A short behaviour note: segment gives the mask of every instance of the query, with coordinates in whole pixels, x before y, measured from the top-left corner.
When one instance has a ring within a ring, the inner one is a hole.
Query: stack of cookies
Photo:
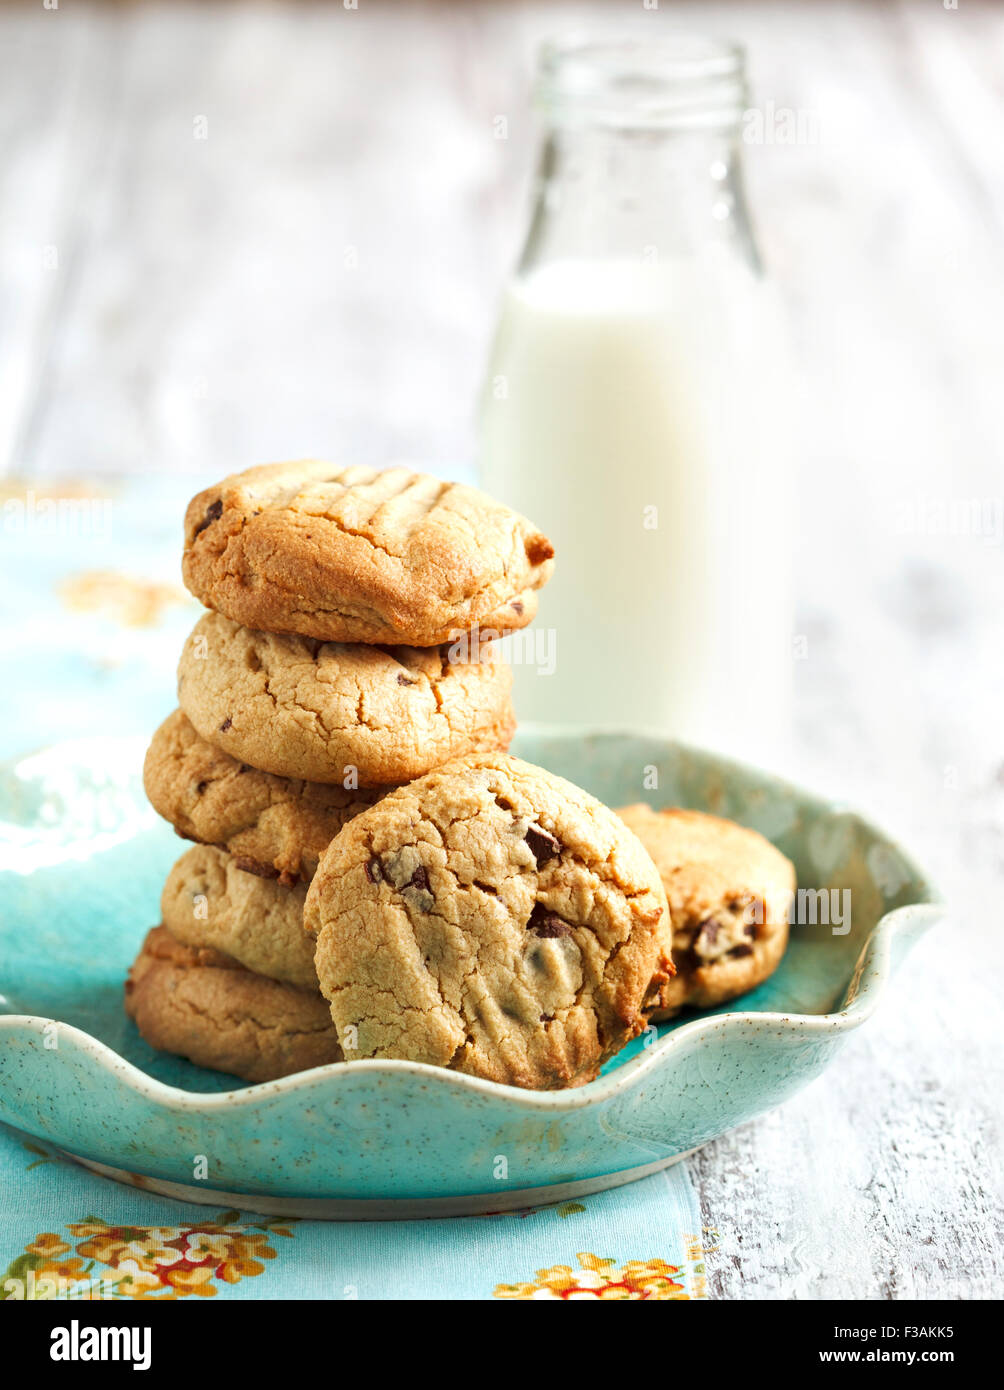
[[[156,732],[146,760],[145,783],[152,805],[194,846],[174,864],[161,897],[162,924],[149,933],[126,985],[127,1009],[151,1044],[250,1080],[264,1080],[333,1061],[389,1057],[449,1068],[499,1082],[540,1090],[580,1085],[651,1022],[734,996],[770,974],[785,948],[792,865],[754,832],[698,813],[633,807],[616,814],[577,786],[506,754],[514,728],[510,671],[494,650],[496,638],[529,622],[552,567],[552,546],[529,522],[479,492],[399,469],[382,472],[310,462],[252,469],[198,495],[187,510],[184,578],[209,609],[187,641],[179,667],[179,708]]]
[[[258,1081],[339,1058],[343,1055],[313,968],[313,944],[302,928],[305,890],[326,847],[346,823],[394,789],[461,755],[505,751],[514,731],[510,668],[496,653],[493,639],[532,621],[537,591],[551,574],[553,547],[526,520],[477,491],[402,469],[374,470],[311,461],[252,468],[197,495],[186,512],[183,572],[187,586],[210,610],[195,626],[180,657],[179,707],[156,732],[143,773],[150,802],[184,837],[197,842],[172,868],[162,896],[162,925],[150,932],[127,983],[127,1009],[151,1044]]]

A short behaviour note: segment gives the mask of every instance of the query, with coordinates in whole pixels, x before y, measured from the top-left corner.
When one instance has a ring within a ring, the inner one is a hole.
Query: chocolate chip
[[[399,673],[397,677],[397,683],[402,686],[412,686],[418,684],[417,680],[410,679],[402,673]]]
[[[533,855],[538,867],[542,864],[559,855],[561,851],[560,842],[548,832],[538,826],[531,825],[527,830],[524,838]]]
[[[572,926],[542,904],[538,903],[534,906],[527,925],[527,929],[542,938],[559,938],[571,934]]]
[[[735,946],[728,954],[734,958],[740,958],[749,956],[753,954],[753,947],[745,943]]]
[[[203,520],[195,530],[194,535],[198,535],[204,530],[213,522],[219,519],[222,514],[223,504],[221,499],[218,499],[208,507]]]
[[[282,877],[281,871],[273,865],[247,857],[239,855],[233,855],[234,866],[241,870],[266,879],[278,879]]]
[[[745,935],[751,938],[756,938],[756,925],[753,923],[747,923],[744,927],[744,931]]]
[[[403,887],[417,889],[423,891],[429,891],[430,887],[427,869],[421,864],[414,872],[410,881]]]
[[[539,1018],[539,1022],[548,1023],[553,1021],[556,1016],[552,1014],[541,1014]]]
[[[703,937],[706,941],[708,945],[714,945],[717,939],[721,925],[714,918],[708,918],[699,924],[698,933],[698,937]]]
[[[232,726],[232,718],[228,716],[219,727],[219,732],[227,732]]]
[[[519,615],[522,615],[524,611],[524,605],[522,601],[518,600],[511,601],[510,607]]]
[[[365,866],[365,873],[368,881],[373,884],[383,881],[384,877],[383,868],[380,859],[374,855]]]

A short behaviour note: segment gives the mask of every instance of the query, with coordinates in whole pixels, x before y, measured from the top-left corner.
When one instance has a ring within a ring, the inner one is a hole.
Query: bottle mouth
[[[738,124],[747,105],[744,50],[738,43],[693,35],[606,39],[600,35],[572,34],[546,41],[539,51],[534,97],[536,105],[555,123],[611,126],[626,129],[722,130]]]

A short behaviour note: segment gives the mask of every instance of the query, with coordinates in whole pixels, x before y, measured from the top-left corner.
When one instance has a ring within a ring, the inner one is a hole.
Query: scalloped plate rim
[[[535,1091],[499,1083],[428,1064],[392,1059],[361,1059],[351,1063],[334,1063],[270,1081],[219,1092],[189,1091],[155,1079],[85,1030],[39,1014],[0,1014],[0,1035],[38,1035],[53,1024],[103,1070],[117,1076],[132,1092],[167,1109],[216,1111],[252,1105],[281,1094],[302,1089],[335,1088],[346,1074],[411,1075],[441,1087],[501,1099],[527,1110],[572,1111],[599,1104],[636,1083],[668,1055],[709,1039],[711,1034],[749,1029],[803,1037],[806,1032],[831,1035],[856,1029],[870,1018],[878,1006],[891,977],[892,940],[901,928],[919,937],[943,918],[948,906],[925,870],[892,836],[846,803],[826,796],[751,763],[677,740],[653,727],[612,728],[593,726],[560,726],[524,720],[519,731],[532,735],[584,740],[613,737],[648,738],[693,755],[712,758],[721,771],[768,781],[772,787],[837,815],[851,816],[870,837],[894,847],[927,895],[924,899],[894,909],[880,917],[864,942],[841,1010],[822,1015],[735,1010],[693,1018],[612,1072],[581,1087],[556,1091]],[[4,760],[0,769],[13,769],[28,759],[109,737],[105,735],[49,744]],[[863,979],[868,968],[875,972],[872,980]]]
[[[871,967],[876,978],[863,984],[851,1002],[835,1013],[817,1014],[735,1011],[698,1018],[682,1025],[613,1072],[582,1087],[561,1091],[534,1091],[506,1085],[427,1064],[391,1059],[363,1059],[350,1063],[333,1063],[268,1082],[216,1093],[189,1091],[158,1081],[83,1029],[38,1015],[0,1015],[0,1034],[24,1032],[38,1035],[53,1024],[104,1069],[119,1076],[134,1092],[167,1108],[179,1110],[219,1110],[254,1104],[282,1092],[337,1085],[350,1069],[355,1078],[362,1072],[372,1075],[411,1075],[437,1085],[503,1098],[526,1109],[560,1111],[579,1109],[608,1100],[615,1092],[631,1086],[672,1053],[710,1039],[704,1035],[750,1028],[758,1032],[773,1031],[802,1039],[806,1032],[833,1034],[857,1029],[874,1014],[888,983],[892,939],[900,927],[909,927],[921,935],[944,916],[944,904],[937,902],[904,905],[882,916],[864,943],[854,978],[858,979]]]

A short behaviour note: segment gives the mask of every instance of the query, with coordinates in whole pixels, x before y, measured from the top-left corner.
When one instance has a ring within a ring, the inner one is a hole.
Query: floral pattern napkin
[[[0,1125],[0,1188],[10,1197],[0,1220],[0,1299],[236,1299],[527,1300],[686,1300],[706,1297],[704,1254],[697,1203],[683,1164],[636,1183],[578,1201],[490,1216],[402,1222],[350,1222],[297,1221],[177,1202],[102,1179],[14,1129]]]

